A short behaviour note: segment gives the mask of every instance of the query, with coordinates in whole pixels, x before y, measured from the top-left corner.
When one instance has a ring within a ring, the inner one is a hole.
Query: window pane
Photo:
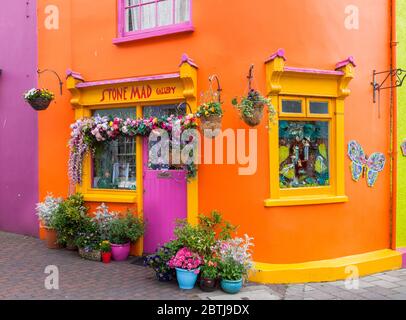
[[[186,22],[190,20],[190,0],[175,0],[175,23],[179,23]]]
[[[120,137],[112,141],[104,142],[96,152],[93,161],[93,188],[108,189],[127,189],[136,190],[136,174],[135,143],[135,137]]]
[[[114,117],[119,117],[124,119],[129,118],[136,118],[136,108],[117,108],[115,109],[103,109],[95,110],[93,114],[94,115]]]
[[[173,16],[172,18],[173,10],[172,6],[173,4],[173,0],[166,0],[158,2],[158,26],[162,26],[169,25],[173,23]]]
[[[104,142],[99,145],[92,160],[93,170],[93,180],[92,187],[94,188],[107,189],[127,189],[136,190],[136,146],[134,137],[120,137],[112,141]],[[136,118],[136,108],[118,108],[116,109],[111,109],[95,110],[93,115],[127,118]]]
[[[185,103],[178,107],[178,104],[171,104],[169,105],[144,106],[143,109],[143,116],[144,118],[155,117],[167,117],[173,114],[174,115],[185,115],[186,111]]]
[[[139,26],[139,7],[133,7],[135,8],[131,8],[125,9],[125,31],[128,32],[137,31]],[[128,6],[138,5],[139,4],[139,0],[126,0],[125,4]]]
[[[302,100],[282,100],[282,112],[287,113],[302,113]]]
[[[310,113],[317,114],[327,114],[329,113],[328,106],[328,102],[324,102],[312,101],[310,103]]]
[[[324,186],[329,185],[329,123],[326,121],[295,121],[279,120],[279,138],[280,188],[290,188]]]
[[[151,0],[141,0],[141,3],[147,3],[149,4],[142,5],[141,8],[141,29],[147,29],[156,27],[156,3],[154,2],[151,3]]]

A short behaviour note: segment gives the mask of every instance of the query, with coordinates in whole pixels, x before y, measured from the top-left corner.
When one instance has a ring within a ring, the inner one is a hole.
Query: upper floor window
[[[114,40],[115,43],[152,37],[166,34],[189,31],[193,30],[191,19],[191,0],[119,0],[119,38]]]

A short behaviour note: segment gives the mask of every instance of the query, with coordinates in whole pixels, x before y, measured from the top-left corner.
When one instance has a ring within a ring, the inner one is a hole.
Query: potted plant
[[[178,284],[181,289],[193,289],[196,283],[199,272],[199,268],[202,263],[202,258],[198,254],[193,252],[189,248],[183,247],[172,257],[168,263],[169,267],[175,268]]]
[[[246,124],[253,127],[258,125],[261,121],[263,114],[264,107],[267,107],[269,113],[269,117],[271,121],[275,115],[275,110],[271,103],[270,99],[263,96],[255,89],[250,89],[247,96],[241,98],[241,102],[238,102],[237,98],[232,99],[232,103],[236,109],[240,112],[240,115]]]
[[[208,259],[210,260],[204,262],[200,269],[200,282],[199,282],[201,290],[207,292],[211,292],[215,290],[216,290],[217,285],[218,273],[219,272],[218,267],[218,262],[214,259]]]
[[[72,195],[62,202],[55,213],[54,222],[55,229],[57,230],[58,236],[58,244],[65,245],[68,250],[76,250],[75,238],[82,225],[87,214],[87,209],[84,205],[84,201],[83,196],[79,193]]]
[[[78,233],[74,243],[78,246],[79,251],[79,255],[83,258],[90,260],[96,261],[100,261],[101,259],[100,243],[101,241],[100,235],[98,229],[97,223],[89,217],[86,217],[82,226]]]
[[[28,91],[24,93],[24,98],[31,106],[33,108],[38,111],[47,109],[49,105],[54,98],[54,94],[50,91],[46,89],[39,89],[33,88]]]
[[[109,241],[107,240],[105,240],[100,243],[100,248],[102,256],[102,259],[103,263],[110,263],[111,257],[111,245]]]
[[[215,249],[216,253],[220,260],[219,267],[221,280],[220,285],[223,290],[227,293],[233,294],[237,293],[241,290],[244,280],[247,280],[248,273],[252,267],[251,253],[252,239],[246,235],[244,238],[236,238],[229,240],[218,241]]]
[[[113,260],[120,261],[126,260],[128,258],[130,251],[130,244],[136,241],[143,235],[144,231],[145,225],[142,219],[133,215],[131,212],[127,211],[126,217],[121,217],[117,219],[113,219],[108,223],[109,240],[111,244],[112,250],[112,256]]]
[[[57,237],[57,232],[54,226],[54,218],[57,211],[63,199],[59,197],[55,198],[50,192],[45,198],[43,202],[37,203],[36,208],[36,213],[41,223],[44,227],[46,231],[46,236],[47,244],[48,248],[52,249],[59,248]]]

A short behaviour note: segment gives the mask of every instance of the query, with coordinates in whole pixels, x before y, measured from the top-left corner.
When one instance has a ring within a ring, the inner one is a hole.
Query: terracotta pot
[[[57,232],[55,229],[47,228],[46,229],[46,235],[47,247],[51,249],[55,249],[60,248],[60,246],[57,242]]]
[[[217,288],[217,279],[201,278],[200,279],[200,283],[199,281],[200,288],[202,291],[207,292],[211,292],[216,290]]]
[[[213,138],[219,135],[222,127],[222,116],[215,115],[212,115],[208,116],[203,116],[200,118],[201,122],[201,128],[204,135],[209,138]],[[204,131],[209,130],[207,133]],[[213,134],[210,133],[214,132],[213,133]]]
[[[103,263],[110,263],[111,259],[111,252],[102,252],[102,259]]]

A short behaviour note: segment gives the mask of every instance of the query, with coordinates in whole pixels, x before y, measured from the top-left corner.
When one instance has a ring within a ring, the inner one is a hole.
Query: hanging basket
[[[200,121],[201,119],[201,128],[205,136],[210,138],[215,137],[219,134],[222,127],[222,116],[214,115],[211,115],[207,116],[201,116]],[[207,131],[205,130],[213,130],[211,131],[205,132]]]
[[[37,111],[46,110],[49,106],[52,100],[41,97],[37,97],[28,101],[28,102],[31,106],[31,107]]]
[[[262,103],[258,103],[253,106],[254,109],[252,113],[252,116],[248,116],[243,113],[241,115],[244,122],[248,125],[252,127],[254,127],[260,124],[261,121],[264,113],[264,104]]]

